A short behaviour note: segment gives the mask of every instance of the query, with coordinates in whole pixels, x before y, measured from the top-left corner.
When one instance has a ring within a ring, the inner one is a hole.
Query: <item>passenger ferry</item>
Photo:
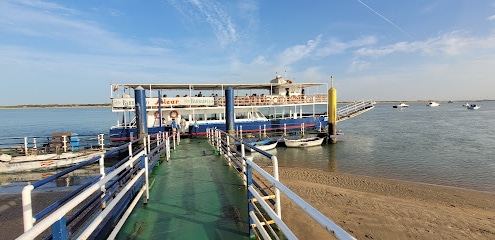
[[[111,98],[112,112],[118,113],[117,124],[110,129],[110,141],[127,141],[137,136],[136,126],[134,90],[139,87],[146,89],[146,121],[149,134],[170,131],[173,120],[180,126],[180,134],[186,136],[206,134],[206,128],[217,128],[225,131],[225,89],[231,86],[234,91],[235,127],[237,131],[248,132],[269,131],[300,131],[302,126],[305,130],[314,129],[322,129],[327,125],[326,110],[327,103],[326,84],[318,83],[296,83],[281,76],[277,76],[266,84],[116,84],[112,84]]]

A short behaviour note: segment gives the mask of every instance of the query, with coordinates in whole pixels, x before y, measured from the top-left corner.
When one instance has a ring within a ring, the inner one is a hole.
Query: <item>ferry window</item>
[[[207,120],[220,120],[219,114],[208,114],[207,116]]]
[[[242,112],[240,113],[236,113],[236,119],[247,119],[248,117],[246,112]]]
[[[203,120],[204,118],[204,114],[195,114],[194,117],[195,120]]]

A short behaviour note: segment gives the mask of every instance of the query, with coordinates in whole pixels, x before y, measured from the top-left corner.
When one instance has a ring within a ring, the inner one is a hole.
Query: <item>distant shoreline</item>
[[[108,104],[56,104],[36,105],[25,105],[5,106],[0,106],[0,110],[17,109],[23,109],[44,108],[107,108],[111,107],[111,104],[107,103]]]
[[[111,103],[105,103],[101,104],[49,104],[29,105],[31,104],[22,105],[4,106],[0,106],[0,110],[15,109],[21,109],[44,108],[107,108],[111,107]],[[427,103],[433,100],[418,100],[408,101],[382,100],[384,101],[374,101],[378,104],[386,104],[402,102],[411,103]],[[482,99],[484,100],[459,100],[453,101],[450,103],[480,102],[483,101],[495,101],[495,100]],[[341,101],[337,104],[346,104],[353,103],[353,101]],[[434,100],[435,101],[441,103],[448,103],[451,101],[446,101]]]

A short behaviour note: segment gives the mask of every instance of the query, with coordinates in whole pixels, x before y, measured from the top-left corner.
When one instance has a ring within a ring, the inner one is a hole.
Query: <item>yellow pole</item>
[[[328,133],[330,136],[331,143],[336,143],[337,141],[336,134],[337,136],[337,92],[333,85],[333,76],[331,76],[331,87],[328,91],[328,124],[329,126]]]

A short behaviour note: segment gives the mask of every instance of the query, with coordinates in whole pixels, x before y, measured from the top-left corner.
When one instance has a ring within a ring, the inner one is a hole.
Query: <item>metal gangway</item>
[[[161,133],[156,135],[156,139],[152,141],[150,137],[137,139],[105,152],[101,155],[93,158],[57,173],[49,177],[27,185],[22,189],[23,223],[25,232],[15,239],[38,239],[42,237],[46,239],[93,239],[112,234],[109,230],[118,231],[118,226],[125,222],[125,216],[129,214],[140,199],[144,194],[144,203],[149,195],[149,180],[148,175],[153,167],[159,164],[160,158],[170,158],[171,148],[175,149],[176,145],[180,142],[180,136],[168,136],[168,133]],[[39,189],[53,182],[59,181],[72,172],[90,167],[99,169],[96,174],[77,187],[38,212],[34,212],[37,203],[35,190]],[[119,154],[123,151],[126,152],[125,156],[110,167],[106,167],[105,161],[115,154]]]
[[[245,214],[250,229],[242,236],[252,239],[297,239],[297,237],[284,222],[281,216],[282,208],[280,201],[282,194],[312,218],[337,239],[356,239],[314,208],[281,183],[278,176],[278,161],[276,156],[253,147],[252,148],[272,162],[272,169],[267,171],[245,155],[245,150],[250,147],[246,142],[217,129],[208,129],[207,138],[195,138],[196,144],[185,145],[177,147],[181,141],[180,135],[172,136],[160,132],[153,141],[150,137],[134,140],[112,151],[128,150],[128,155],[110,167],[105,167],[105,155],[91,159],[83,163],[65,170],[50,177],[28,185],[22,191],[24,226],[24,233],[16,239],[38,239],[42,236],[46,239],[122,239],[121,231],[130,228],[136,234],[142,233],[136,222],[130,221],[135,211],[141,209],[149,211],[157,211],[156,206],[161,206],[159,215],[168,218],[175,214],[167,213],[168,208],[177,206],[160,202],[152,208],[152,201],[159,201],[164,199],[150,198],[150,188],[154,185],[153,191],[163,191],[171,184],[162,176],[153,174],[168,166],[177,166],[189,173],[187,166],[178,166],[181,162],[191,167],[205,157],[206,151],[201,147],[208,139],[210,151],[225,158],[230,168],[238,174],[238,180],[244,183],[245,190],[240,189],[238,194],[245,199],[247,190],[248,210]],[[33,197],[33,190],[55,180],[72,171],[95,163],[99,169],[99,173],[38,213],[34,213],[32,205],[37,203]],[[186,159],[176,153],[192,151],[181,148],[189,146],[204,154],[194,159]],[[160,239],[178,237],[167,230],[160,227]],[[196,232],[199,219],[190,220]],[[156,220],[148,226],[159,226],[162,220]],[[207,164],[213,159],[221,161],[221,157],[217,156],[203,163]],[[202,210],[201,214],[211,217],[216,216]],[[190,184],[192,180],[186,177],[182,179]],[[223,226],[219,227],[225,232],[232,233]],[[186,161],[170,161],[172,155],[172,160],[182,159]],[[147,218],[137,222],[152,221]],[[237,150],[236,143],[240,144],[240,150]],[[207,168],[218,168],[208,164]],[[159,181],[166,184],[157,186]],[[182,223],[185,218],[178,216]],[[198,187],[199,193],[205,190]],[[174,183],[180,178],[173,178]],[[179,228],[186,227],[182,224]],[[272,186],[268,190],[267,185]]]
[[[337,122],[343,121],[359,115],[368,111],[374,108],[375,101],[371,100],[364,100],[360,101],[354,102],[338,108],[337,111]]]
[[[276,156],[261,150],[245,141],[228,134],[222,130],[214,129],[208,129],[207,136],[210,142],[217,150],[219,154],[225,157],[228,161],[230,166],[234,168],[242,179],[248,190],[248,209],[251,239],[299,239],[295,235],[282,219],[281,194],[284,194],[287,198],[337,239],[355,239],[354,237],[317,210],[288,188],[279,181],[278,160]],[[246,156],[246,150],[252,149],[271,161],[272,165],[272,169],[267,171],[254,162],[253,159]]]

